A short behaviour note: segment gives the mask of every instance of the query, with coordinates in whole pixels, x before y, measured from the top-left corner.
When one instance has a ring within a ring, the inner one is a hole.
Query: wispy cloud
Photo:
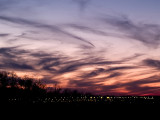
[[[29,52],[22,50],[18,50],[17,47],[7,47],[5,48],[0,48],[0,68],[3,69],[8,69],[23,70],[34,70],[34,67],[33,66],[28,64],[21,56],[22,55],[25,53],[25,54]]]
[[[130,38],[143,42],[145,44],[155,46],[158,44],[159,44],[160,40],[160,25],[156,24],[139,23],[136,22],[130,19],[126,16],[125,17],[123,16],[117,17],[111,16],[107,15],[109,16],[104,16],[101,20],[107,25],[109,25],[114,29],[119,31],[120,32],[124,33],[124,36]]]
[[[147,84],[158,83],[159,81],[159,76],[145,77],[147,78],[134,80],[129,80],[123,83],[118,79],[115,83],[108,85],[104,85],[103,82],[108,81],[112,79],[116,79],[122,77],[126,75],[125,71],[136,69],[138,67],[132,66],[124,66],[123,64],[124,60],[118,61],[111,61],[105,60],[102,58],[100,59],[90,58],[74,60],[66,56],[58,54],[52,53],[52,54],[39,51],[30,51],[24,50],[19,47],[8,47],[4,48],[0,48],[0,69],[19,70],[32,71],[36,72],[41,71],[48,74],[46,75],[40,74],[43,76],[42,81],[46,83],[47,84],[62,84],[61,78],[61,75],[63,75],[67,73],[77,73],[77,75],[70,78],[69,79],[68,85],[73,87],[73,86],[79,89],[85,88],[86,91],[91,91],[95,93],[102,94],[109,94],[116,95],[122,93],[115,90],[123,88],[127,91],[124,93],[122,92],[123,95],[133,94],[138,95],[153,93],[160,89],[159,87],[156,87],[142,86]],[[143,63],[144,63],[148,66],[154,67],[159,69],[159,61],[157,60],[148,59],[143,61]],[[95,65],[100,67],[98,68],[93,70],[89,72],[90,71],[82,72],[77,72],[82,68],[90,67],[95,66]],[[29,60],[25,60],[24,57],[30,58]],[[98,78],[95,77],[102,75],[103,73],[103,76]],[[56,79],[60,77],[61,79]],[[114,67],[110,66],[114,65]]]
[[[58,84],[65,85],[65,87],[73,87],[79,89],[84,88],[94,93],[111,94],[115,94],[122,93],[126,95],[129,94],[134,94],[141,95],[149,93],[156,93],[160,88],[155,86],[144,86],[148,84],[158,84],[159,78],[156,74],[160,68],[160,60],[149,58],[145,59],[147,55],[144,56],[145,52],[141,53],[136,47],[133,52],[132,49],[127,51],[127,55],[124,54],[120,55],[122,46],[133,44],[128,42],[130,40],[140,41],[144,45],[154,47],[160,46],[160,25],[156,24],[150,24],[137,22],[126,16],[111,16],[103,15],[99,18],[87,17],[83,16],[76,18],[72,15],[68,17],[67,15],[73,12],[68,11],[66,16],[60,18],[61,20],[58,25],[53,21],[58,17],[62,15],[59,15],[64,12],[61,8],[51,16],[49,11],[53,8],[57,9],[59,7],[52,7],[53,4],[60,5],[65,4],[64,9],[75,10],[73,3],[78,5],[78,7],[83,14],[86,9],[88,9],[87,15],[91,12],[88,8],[92,0],[68,0],[67,2],[56,0],[55,1],[49,0],[30,0],[26,2],[18,2],[21,0],[0,0],[0,24],[6,28],[4,32],[0,31],[0,37],[4,45],[13,47],[4,47],[0,48],[0,69],[12,70],[19,71],[39,73],[42,77],[42,81],[48,84]],[[31,8],[31,13],[24,11],[27,8]],[[153,70],[153,73],[150,74],[145,68]],[[72,1],[71,9],[69,9],[69,1]],[[120,44],[123,40],[128,44]],[[38,13],[37,18],[32,14]],[[32,7],[36,5],[41,7],[37,8]],[[63,42],[72,43],[72,44],[63,44]],[[26,47],[20,46],[27,43]],[[12,44],[6,41],[12,40]],[[15,13],[19,10],[22,10],[22,12]],[[23,16],[15,17],[19,14]],[[26,14],[28,14],[32,16],[25,16]],[[13,13],[9,10],[13,9]],[[47,16],[43,14],[47,12]],[[46,19],[42,19],[44,15]],[[12,28],[7,31],[10,26]],[[66,21],[69,19],[69,23]],[[77,45],[73,45],[74,42]],[[72,51],[74,55],[72,57]],[[66,17],[66,19],[61,19]],[[63,46],[58,46],[60,44]]]
[[[113,34],[102,31],[89,27],[87,25],[73,24],[68,24],[65,26],[70,27],[81,31],[90,33],[99,35],[104,36],[112,36]],[[114,35],[115,35],[115,34],[114,33]]]
[[[151,83],[159,83],[159,76],[155,76],[157,75],[153,76],[143,79],[137,80],[138,81],[129,82],[123,85],[124,86],[125,86],[128,91],[131,91],[127,94],[135,94],[133,93],[141,95],[148,95],[146,94],[150,95],[152,95],[156,94],[154,95],[158,94],[156,95],[160,94],[159,92],[160,88],[160,87],[150,86],[144,86]]]
[[[27,26],[36,28],[48,30],[48,31],[53,32],[58,34],[67,36],[75,40],[77,40],[85,43],[91,45],[89,46],[95,47],[92,43],[85,39],[75,35],[66,31],[55,25],[49,25],[33,21],[20,18],[8,17],[4,16],[0,16],[0,20],[3,20],[4,21],[13,23],[18,24],[23,26]]]
[[[73,60],[72,63],[69,65],[67,65],[60,70],[59,73],[65,73],[75,71],[81,68],[81,67],[97,65],[106,65],[119,64],[117,63],[121,64],[120,63],[119,61],[114,61],[100,60],[99,61],[95,59],[90,58],[86,58],[84,61],[84,59],[76,61],[74,62]]]
[[[118,77],[124,74],[120,72],[115,72],[113,73],[111,73],[108,77],[107,75],[108,80],[110,78],[112,78]]]
[[[144,61],[143,59],[143,63],[148,66],[151,67],[155,68],[159,70],[160,70],[160,60],[149,59],[145,59]]]
[[[104,78],[111,78],[116,77],[122,75],[122,71],[125,70],[131,70],[137,68],[134,66],[120,66],[122,67],[117,67],[103,68],[99,68],[95,70],[88,73],[83,73],[85,74],[81,77],[86,78],[90,78],[95,77],[102,74],[106,74],[106,77]],[[107,65],[114,65],[114,61],[113,63]],[[121,64],[120,62],[119,65]]]
[[[6,37],[10,35],[11,34],[0,34],[0,37]]]
[[[98,92],[95,90],[94,92],[96,93],[100,93],[106,95],[158,95],[160,94],[159,89],[160,91],[160,87],[150,86],[148,85],[147,87],[147,84],[158,84],[159,82],[159,76],[155,76],[157,75],[153,76],[142,79],[131,81],[125,82],[127,83],[122,83],[118,82],[110,85],[96,84],[90,86],[97,88],[101,88],[102,89]]]
[[[107,30],[108,32],[107,33],[105,29],[99,29],[101,30],[96,29],[96,27],[92,25],[92,26],[80,24],[72,23],[74,24],[66,24],[66,27],[68,27],[79,30],[85,32],[101,36],[109,37],[111,36],[119,38],[127,39],[129,38],[138,41],[142,42],[145,45],[153,47],[157,47],[160,43],[160,25],[158,24],[152,24],[141,22],[137,22],[133,20],[126,16],[113,16],[107,15],[105,16],[100,17],[100,21],[96,24],[102,24],[108,28],[112,30],[112,32],[108,30]],[[116,32],[113,32],[114,31]]]

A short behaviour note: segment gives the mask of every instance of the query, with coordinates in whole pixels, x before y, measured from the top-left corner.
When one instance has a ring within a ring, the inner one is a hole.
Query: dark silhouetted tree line
[[[45,89],[45,84],[42,84],[40,80],[36,80],[36,79],[25,76],[23,77],[18,77],[14,72],[10,72],[2,71],[0,73],[0,102],[3,103],[7,102],[16,103],[20,103],[24,104],[24,103],[28,104],[29,103],[33,103],[34,101],[38,101],[41,99],[52,98],[52,99],[56,97],[56,98],[65,97],[69,97],[76,98],[76,97],[84,95],[76,90],[63,89],[63,90],[55,85],[55,88],[52,88],[49,92],[46,87]]]
[[[9,102],[9,100],[13,100],[23,102],[29,102],[35,100],[33,99],[38,99],[39,97],[43,97],[46,93],[45,86],[39,81],[32,78],[26,77],[28,76],[22,77],[18,77],[15,73],[11,72],[7,72],[3,71],[1,72],[0,73],[0,101],[3,102]]]
[[[0,103],[1,105],[5,103],[18,104],[35,104],[33,103],[39,104],[43,104],[41,103],[48,104],[55,104],[53,105],[60,103],[72,103],[74,106],[74,103],[82,105],[83,104],[88,104],[92,105],[92,103],[98,105],[103,104],[101,105],[108,104],[160,104],[160,97],[136,97],[136,98],[131,96],[131,97],[111,97],[109,99],[105,96],[95,96],[88,93],[87,95],[76,90],[66,89],[62,89],[55,85],[55,87],[50,89],[47,89],[43,83],[39,80],[25,76],[23,77],[19,77],[13,72],[9,72],[1,71],[0,74]]]

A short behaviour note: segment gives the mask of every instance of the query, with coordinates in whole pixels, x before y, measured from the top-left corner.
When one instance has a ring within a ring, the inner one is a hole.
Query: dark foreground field
[[[5,115],[5,117],[6,119],[11,117],[12,118],[21,118],[22,120],[27,118],[28,119],[34,118],[39,119],[43,117],[43,119],[76,119],[93,119],[98,118],[98,120],[103,119],[120,119],[129,118],[136,119],[140,117],[140,116],[144,118],[150,116],[155,117],[155,115],[159,115],[159,110],[160,106],[158,105],[153,104],[148,105],[140,104],[141,105],[135,104],[137,105],[129,104],[113,104],[87,103],[81,103],[77,104],[69,103],[61,103],[57,104],[22,104],[24,105],[16,104],[12,104],[1,107],[1,115]],[[153,112],[155,114],[152,116]]]
[[[51,91],[47,91],[44,84],[31,78],[26,77],[22,78],[17,77],[15,74],[6,72],[0,72],[0,115],[7,119],[8,117],[15,118],[21,118],[21,120],[25,119],[27,116],[31,119],[33,115],[37,117],[46,116],[44,117],[51,116],[52,118],[59,117],[57,118],[68,117],[75,117],[75,119],[80,119],[78,118],[84,119],[86,115],[91,117],[89,118],[94,118],[94,116],[100,117],[105,116],[105,119],[109,117],[109,116],[114,117],[125,116],[130,115],[130,119],[137,114],[141,114],[145,113],[145,115],[149,115],[150,111],[155,111],[155,114],[160,107],[160,96],[106,96],[94,95],[87,93],[81,93],[76,90],[72,90],[55,88]]]

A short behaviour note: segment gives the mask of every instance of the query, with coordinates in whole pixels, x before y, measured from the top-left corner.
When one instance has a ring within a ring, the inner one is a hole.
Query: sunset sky
[[[18,76],[27,75],[43,80],[41,81],[51,88],[55,84],[63,88],[75,89],[86,92],[90,92],[94,94],[107,95],[160,95],[160,13],[160,0],[0,0],[0,70],[12,71],[16,72]]]

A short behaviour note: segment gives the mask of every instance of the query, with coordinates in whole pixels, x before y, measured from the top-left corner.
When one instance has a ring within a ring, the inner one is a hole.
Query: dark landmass
[[[83,93],[79,92],[76,90],[74,90],[55,88],[51,91],[47,91],[45,88],[45,85],[38,81],[32,78],[26,77],[26,76],[22,78],[18,77],[15,73],[7,72],[2,71],[4,72],[0,72],[0,104],[3,105],[16,105],[37,106],[41,106],[39,105],[48,106],[52,106],[57,107],[64,106],[71,107],[75,106],[77,107],[90,106],[88,107],[97,106],[95,107],[99,106],[120,105],[159,105],[160,103],[160,97],[158,96],[106,96],[94,95],[87,93]]]

